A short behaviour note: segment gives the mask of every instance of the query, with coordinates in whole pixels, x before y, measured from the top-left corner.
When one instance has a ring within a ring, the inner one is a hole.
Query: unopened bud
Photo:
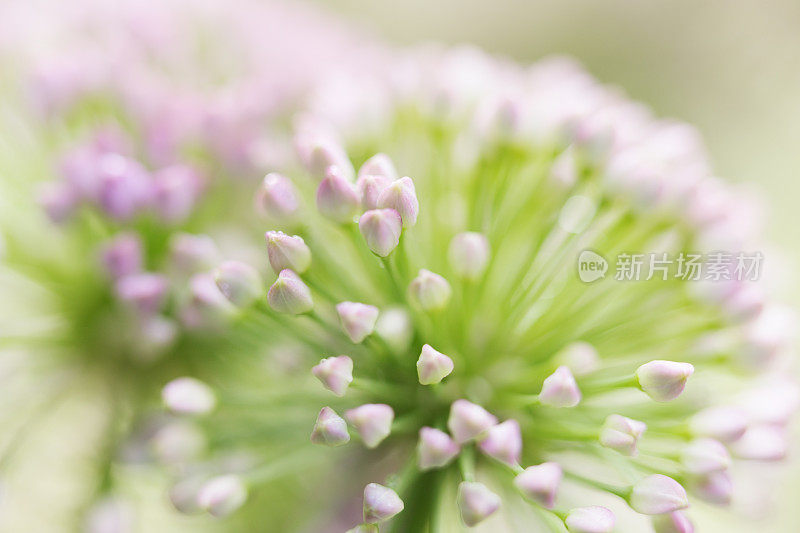
[[[488,264],[490,253],[490,249],[488,240],[483,234],[474,232],[465,232],[457,235],[451,240],[449,251],[449,261],[451,267],[456,274],[462,278],[473,281],[479,279],[485,270]]]
[[[316,203],[321,214],[333,221],[344,224],[352,221],[359,211],[361,200],[355,186],[345,178],[337,167],[330,167],[326,173],[316,192]]]
[[[360,343],[369,335],[373,332],[378,317],[379,311],[377,307],[361,303],[353,302],[342,302],[336,305],[336,310],[339,316],[341,324],[350,340],[355,343]]]
[[[364,488],[363,517],[365,522],[374,524],[383,522],[388,520],[399,513],[404,509],[404,503],[394,490],[376,483],[370,483]]]
[[[216,404],[216,399],[213,390],[206,384],[194,378],[188,377],[182,377],[173,380],[166,384],[162,391],[162,398],[165,405],[169,410],[177,414],[196,415],[206,414],[213,410]]]
[[[451,358],[444,354],[434,349],[426,343],[421,350],[421,354],[417,362],[417,371],[420,384],[425,385],[432,385],[438,383],[452,372],[454,368],[454,364]]]
[[[501,505],[501,498],[481,483],[464,481],[460,483],[458,489],[457,502],[462,520],[465,525],[469,527],[473,527],[487,518],[497,511]]]
[[[731,502],[733,490],[733,483],[729,472],[725,470],[716,471],[700,476],[692,476],[689,481],[689,486],[693,494],[705,501],[717,505],[726,505]]]
[[[650,396],[654,400],[660,402],[670,401],[678,397],[684,390],[687,380],[694,373],[694,366],[688,363],[654,360],[639,367],[636,372],[636,376],[640,389]]]
[[[570,510],[565,520],[566,525],[569,533],[612,533],[615,525],[615,517],[612,511],[604,507],[598,506],[589,506]]]
[[[214,277],[217,286],[222,294],[233,304],[238,307],[244,307],[248,306],[257,300],[263,293],[262,281],[258,272],[251,266],[238,261],[227,261],[215,270]]]
[[[278,231],[270,231],[265,234],[270,265],[275,272],[279,272],[285,269],[289,269],[300,275],[307,270],[311,263],[311,251],[300,236],[290,236]]]
[[[522,438],[519,424],[516,420],[510,419],[491,427],[486,431],[486,436],[480,439],[478,445],[479,449],[485,454],[499,461],[513,466],[518,464],[522,450]]]
[[[514,484],[525,496],[549,509],[554,507],[556,497],[563,475],[560,465],[554,462],[546,462],[539,465],[529,467],[515,477]]]
[[[340,144],[331,139],[323,137],[312,138],[310,143],[302,150],[301,157],[307,168],[317,179],[323,179],[327,172],[331,167],[335,167],[339,169],[345,179],[352,181],[355,171],[345,151]]]
[[[193,208],[202,191],[202,180],[197,172],[191,167],[178,164],[161,169],[153,174],[153,203],[156,211],[162,219],[170,223],[179,222],[185,219],[190,215]]]
[[[457,443],[461,444],[481,436],[497,423],[497,418],[482,407],[466,400],[461,399],[455,401],[451,406],[447,425],[450,432]]]
[[[364,444],[367,448],[376,448],[391,432],[391,428],[394,417],[394,412],[390,406],[383,404],[365,404],[356,408],[346,411],[345,417],[350,424],[354,427],[361,437]]]
[[[409,294],[414,301],[423,309],[427,311],[434,311],[443,309],[449,302],[452,292],[450,285],[445,278],[426,269],[421,269],[416,278],[409,284]]]
[[[680,511],[671,513],[653,516],[653,527],[656,533],[694,533],[694,526],[684,512]]]
[[[321,381],[326,388],[338,396],[343,396],[353,379],[352,373],[353,369],[353,362],[351,358],[344,355],[336,357],[323,358],[318,364],[312,368],[312,374]]]
[[[601,430],[599,437],[601,445],[615,450],[624,455],[631,456],[636,456],[638,452],[637,447],[639,439],[646,429],[646,424],[617,414],[612,414],[607,417]]]
[[[379,256],[384,257],[388,256],[398,245],[402,229],[402,223],[400,215],[394,209],[374,209],[364,213],[359,220],[359,229],[371,251]]]
[[[174,236],[170,241],[171,260],[175,269],[178,273],[189,275],[199,273],[212,268],[219,263],[220,255],[216,245],[211,237],[204,235],[196,235],[181,233]]]
[[[319,413],[315,424],[311,434],[311,443],[318,444],[334,447],[341,446],[349,442],[350,438],[346,423],[331,407],[323,407]]]
[[[268,291],[268,302],[272,309],[278,312],[290,314],[301,314],[309,312],[313,309],[313,302],[309,288],[305,284],[294,272],[288,269],[285,269],[280,272],[278,278]]]
[[[421,470],[425,470],[443,467],[452,461],[460,452],[460,447],[448,434],[438,429],[427,427],[420,428],[417,450],[418,454],[418,465]]]
[[[126,233],[116,236],[102,251],[102,262],[105,269],[109,276],[113,279],[117,279],[137,273],[141,271],[143,263],[143,258],[142,243],[140,237],[134,233]]]
[[[160,309],[164,302],[168,288],[168,283],[165,277],[158,274],[148,273],[137,273],[118,279],[115,287],[116,293],[119,299],[129,304],[137,311],[143,314],[148,315],[155,313]]]
[[[691,441],[681,452],[681,462],[689,473],[697,475],[703,475],[727,469],[730,464],[730,456],[725,446],[716,440],[708,438],[701,438]]]
[[[229,474],[216,477],[211,479],[202,485],[198,493],[197,499],[199,506],[213,516],[218,517],[226,516],[234,512],[244,504],[247,498],[247,489],[240,477],[236,475]]]
[[[109,153],[101,156],[98,164],[100,179],[99,202],[104,211],[111,217],[117,220],[125,221],[130,219],[142,209],[148,205],[152,198],[153,186],[151,178],[143,167],[136,161],[115,153]]]
[[[292,181],[288,178],[276,173],[269,173],[264,177],[256,194],[256,208],[264,216],[277,223],[290,223],[296,218],[299,208],[298,193]]]
[[[546,378],[543,383],[539,398],[540,403],[548,406],[560,408],[571,407],[577,406],[581,399],[581,393],[573,376],[569,368],[565,366],[557,367],[555,372]]]
[[[652,515],[668,513],[686,508],[689,504],[685,489],[673,479],[667,476],[659,474],[653,474],[634,484],[628,499],[631,508],[640,513]]]
[[[361,197],[361,205],[364,210],[378,209],[378,200],[381,194],[391,183],[390,179],[382,175],[368,175],[360,175],[356,183],[356,187]]]
[[[732,406],[719,406],[705,409],[694,415],[689,421],[689,429],[693,435],[703,437],[709,437],[727,443],[733,442],[740,438],[745,432],[747,428],[747,418],[746,414],[742,409]]]
[[[387,154],[378,153],[367,160],[361,167],[358,172],[358,177],[360,178],[364,176],[381,176],[393,181],[397,179],[397,172],[393,163]]]
[[[766,461],[779,461],[784,459],[788,452],[788,440],[786,434],[786,429],[782,427],[758,425],[749,427],[740,439],[729,445],[734,456],[745,460]]]
[[[557,360],[563,365],[568,367],[575,376],[582,376],[593,372],[600,367],[600,358],[595,348],[587,342],[577,341],[566,346],[558,355]]]
[[[393,182],[384,189],[380,194],[378,198],[378,207],[393,209],[398,212],[402,220],[402,226],[406,228],[414,226],[416,223],[419,210],[419,205],[413,181],[410,177],[403,177]]]
[[[189,283],[189,299],[181,310],[181,319],[185,327],[192,329],[218,328],[230,317],[235,310],[233,306],[217,287],[213,275],[206,273],[199,273],[191,277]]]

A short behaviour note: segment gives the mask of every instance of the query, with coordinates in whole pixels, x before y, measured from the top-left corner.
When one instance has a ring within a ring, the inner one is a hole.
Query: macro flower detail
[[[431,385],[439,383],[452,372],[454,368],[454,364],[451,358],[444,354],[436,350],[426,343],[422,348],[419,358],[416,365],[420,384],[425,385]]]
[[[607,417],[601,430],[599,438],[601,444],[606,447],[613,449],[625,455],[632,456],[636,456],[638,452],[637,445],[639,439],[647,428],[645,423],[614,414]]]
[[[398,246],[402,228],[402,220],[398,212],[392,209],[374,209],[364,213],[359,220],[359,229],[371,251],[381,257],[386,257]]]
[[[528,467],[515,477],[514,484],[524,495],[532,500],[537,502],[547,509],[552,509],[555,504],[557,493],[563,477],[563,472],[560,466],[554,462],[547,462],[537,465]]]
[[[245,501],[247,497],[247,489],[242,481],[238,476],[232,475],[223,475],[210,480],[201,486],[197,496],[197,501],[200,507],[214,516],[219,517],[228,515],[240,507]]]
[[[508,420],[491,427],[487,431],[485,437],[481,438],[478,443],[478,448],[485,454],[497,460],[512,466],[516,465],[520,459],[523,445],[520,427],[518,422],[514,420]]]
[[[385,439],[389,436],[394,418],[394,412],[390,406],[383,404],[366,404],[346,411],[345,417],[350,424],[354,427],[361,437],[364,444],[367,448],[375,448]]]
[[[365,338],[373,332],[379,313],[378,307],[366,304],[354,302],[342,302],[336,305],[336,309],[343,328],[351,341],[357,344],[362,342]]]
[[[654,474],[643,479],[633,485],[629,497],[629,503],[634,510],[643,514],[656,515],[673,512],[686,508],[689,504],[687,495],[685,490],[680,484],[670,477],[660,474]]]
[[[616,520],[614,515],[608,508],[597,506],[587,507],[572,509],[566,517],[565,522],[567,528],[570,533],[611,533],[614,529]]]
[[[450,300],[452,290],[448,281],[440,275],[425,269],[421,269],[417,277],[412,280],[408,289],[410,295],[417,304],[423,309],[427,311],[439,311],[446,307]]]
[[[497,423],[497,418],[480,406],[463,399],[458,399],[451,406],[447,426],[451,434],[457,443],[462,444],[471,440],[475,439],[484,434]]]
[[[183,377],[174,380],[165,385],[162,391],[162,398],[166,407],[177,414],[198,415],[206,414],[214,409],[216,402],[213,390],[206,384],[196,379],[189,377]]]
[[[279,274],[277,279],[270,288],[268,292],[268,301],[270,306],[278,312],[296,315],[310,312],[314,306],[310,290],[300,278],[299,276],[289,269],[283,269]]]
[[[363,518],[366,523],[378,523],[387,521],[404,509],[404,505],[402,501],[395,491],[388,487],[375,483],[370,483],[364,488]]]
[[[552,374],[544,380],[538,399],[543,405],[560,408],[571,407],[577,406],[581,399],[581,393],[573,376],[569,368],[565,366],[561,366]]]
[[[401,216],[403,229],[413,227],[416,223],[419,210],[419,205],[413,181],[408,177],[403,177],[393,182],[384,188],[379,195],[377,201],[377,207],[384,209],[394,209]]]
[[[319,379],[325,387],[336,395],[340,397],[344,395],[348,387],[353,380],[353,362],[350,357],[343,355],[342,356],[332,357],[322,359],[319,364],[312,368],[313,375]]]
[[[482,522],[497,511],[501,505],[501,500],[499,496],[490,490],[482,483],[465,481],[459,484],[457,502],[462,520],[469,528]]]
[[[217,286],[222,294],[234,305],[238,307],[244,307],[249,305],[256,301],[263,293],[261,277],[255,269],[249,265],[238,261],[226,261],[215,270],[214,277]]]
[[[342,223],[350,222],[356,215],[360,206],[361,199],[354,185],[349,182],[341,173],[338,167],[333,166],[328,168],[325,177],[320,184],[317,190],[316,199],[318,210],[326,217],[335,222]]]
[[[483,235],[476,232],[465,232],[454,236],[450,243],[448,255],[451,267],[456,272],[459,277],[473,281],[478,279],[484,272],[487,267],[490,256],[490,249],[488,239]]]
[[[272,221],[284,224],[293,222],[296,218],[300,208],[299,201],[299,193],[290,179],[277,173],[269,173],[263,179],[256,196],[256,206],[259,212]]]
[[[451,462],[460,453],[460,446],[446,433],[438,429],[429,427],[423,427],[420,430],[417,448],[418,460],[418,465],[421,470],[426,470],[434,468],[441,468]]]
[[[639,367],[636,372],[636,378],[640,388],[653,399],[660,402],[665,402],[673,400],[679,396],[683,391],[687,381],[694,371],[693,364],[656,360]]]
[[[332,447],[340,446],[349,442],[350,438],[345,420],[340,417],[334,410],[329,407],[324,407],[320,412],[311,434],[311,442],[315,444],[320,444]]]
[[[298,274],[304,273],[310,266],[312,257],[311,251],[300,236],[290,236],[278,231],[270,231],[265,234],[270,265],[275,272],[280,272],[285,269],[289,269]]]

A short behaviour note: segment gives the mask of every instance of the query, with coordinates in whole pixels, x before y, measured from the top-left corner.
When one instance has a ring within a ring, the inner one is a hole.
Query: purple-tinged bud
[[[218,517],[226,516],[234,512],[244,504],[247,498],[247,489],[242,480],[238,475],[228,474],[212,478],[201,486],[197,497],[198,505],[203,509],[213,516]]]
[[[421,427],[419,434],[419,439],[417,447],[418,457],[418,465],[421,470],[426,470],[434,468],[441,468],[451,462],[460,452],[460,446],[446,433],[440,430],[429,427]]]
[[[568,367],[575,376],[582,376],[593,372],[600,367],[600,358],[595,348],[587,342],[577,341],[566,346],[559,354],[557,358],[561,364]]]
[[[118,498],[109,496],[102,499],[93,504],[88,513],[85,526],[84,533],[131,533],[134,531],[135,515],[134,510],[129,503]]]
[[[768,376],[764,383],[743,394],[737,403],[740,405],[750,423],[783,426],[787,425],[795,414],[800,404],[800,389],[796,382],[783,376]]]
[[[748,428],[741,438],[730,445],[731,452],[736,457],[747,460],[764,461],[779,461],[785,459],[788,452],[788,441],[785,428],[781,427],[759,425]]]
[[[413,337],[413,327],[411,319],[406,311],[401,308],[391,308],[383,310],[380,314],[376,324],[375,330],[389,345],[393,349],[398,352],[408,349]]]
[[[316,192],[316,201],[318,209],[322,215],[331,220],[343,224],[350,223],[359,212],[361,200],[355,186],[345,178],[337,167],[330,167],[326,173]]]
[[[44,211],[50,221],[56,224],[61,224],[70,218],[75,211],[78,205],[79,199],[72,187],[67,184],[59,182],[53,182],[42,185],[38,193],[38,203]]]
[[[743,410],[734,406],[719,406],[705,409],[692,416],[689,422],[689,428],[691,433],[696,436],[712,438],[725,443],[734,442],[744,434],[747,428],[747,416]]]
[[[404,177],[394,181],[381,192],[378,198],[378,207],[393,209],[398,212],[402,220],[402,226],[405,228],[413,227],[416,223],[419,210],[419,204],[412,179],[408,177]]]
[[[334,447],[341,446],[349,442],[350,438],[346,423],[331,407],[323,407],[318,416],[310,437],[312,443]]]
[[[499,461],[512,466],[517,465],[520,459],[522,448],[522,438],[519,424],[516,420],[510,419],[491,427],[486,431],[486,436],[480,439],[478,443],[479,449],[485,454]]]
[[[196,170],[188,166],[178,164],[161,169],[153,174],[153,202],[155,210],[163,220],[172,223],[179,222],[186,219],[190,214],[202,191],[203,182]]]
[[[615,517],[612,511],[604,507],[598,506],[589,506],[570,510],[565,520],[566,525],[569,533],[612,533],[615,525]]]
[[[655,533],[694,533],[694,526],[684,512],[680,511],[654,516],[652,520]]]
[[[639,439],[646,429],[646,424],[617,414],[612,414],[606,418],[600,433],[599,438],[601,445],[615,450],[624,455],[631,456],[635,456],[638,454],[637,445]]]
[[[394,209],[374,209],[364,213],[359,220],[359,229],[371,251],[379,256],[384,257],[388,256],[398,245],[402,229],[402,223],[400,215]]]
[[[191,474],[176,481],[168,490],[168,498],[175,509],[181,513],[186,514],[195,514],[203,511],[199,506],[197,499],[197,495],[205,480],[201,474]]]
[[[227,261],[215,270],[214,277],[216,284],[222,294],[234,305],[238,307],[245,307],[250,305],[262,296],[263,290],[262,280],[258,272],[250,265],[237,261]]]
[[[487,267],[490,255],[490,248],[488,240],[483,234],[475,232],[465,232],[457,235],[451,240],[449,248],[449,259],[450,265],[454,272],[461,278],[473,281],[479,279]]]
[[[188,377],[182,377],[173,380],[166,384],[162,390],[162,399],[166,407],[171,411],[177,414],[192,415],[202,415],[211,412],[214,408],[216,404],[216,400],[213,390],[206,384],[194,378]]]
[[[345,533],[379,533],[379,529],[378,525],[374,524],[361,524],[351,529]]]
[[[690,478],[689,486],[692,493],[706,502],[718,505],[726,505],[731,502],[733,490],[733,483],[729,472],[725,470],[707,473],[709,474]]]
[[[555,372],[546,378],[545,377],[539,397],[539,403],[552,407],[563,408],[576,406],[580,402],[582,395],[572,374],[568,367],[562,366],[557,368]]]
[[[364,210],[378,209],[378,200],[381,194],[391,183],[390,179],[382,175],[360,175],[356,183],[356,187],[361,197],[361,205]]]
[[[517,475],[514,481],[515,486],[521,491],[523,495],[550,510],[554,507],[556,497],[563,475],[560,465],[554,462],[546,462],[539,465],[528,467],[524,471]]]
[[[280,231],[270,231],[265,234],[270,265],[275,272],[279,272],[284,269],[289,269],[299,274],[301,274],[307,270],[311,263],[311,251],[300,236],[289,236]]]
[[[458,489],[457,502],[463,523],[468,527],[472,527],[478,524],[496,512],[501,506],[501,498],[481,483],[464,481],[460,483]]]
[[[410,282],[409,289],[409,295],[421,308],[427,311],[435,311],[443,309],[449,302],[452,292],[449,282],[445,278],[426,269],[421,269],[415,279]]]
[[[175,420],[160,428],[151,439],[150,446],[155,456],[164,464],[179,464],[195,459],[202,453],[206,446],[206,440],[202,431],[194,424],[186,420]]]
[[[277,279],[270,288],[268,292],[268,301],[271,308],[278,312],[297,315],[309,312],[313,309],[313,302],[309,288],[305,284],[294,272],[288,269],[284,269],[280,273]]]
[[[685,468],[690,474],[703,475],[727,469],[730,465],[730,456],[727,450],[723,444],[716,440],[708,438],[699,438],[690,442],[681,452],[681,461]]]
[[[134,233],[124,233],[117,236],[102,249],[101,258],[104,269],[112,279],[117,279],[140,272],[143,264],[143,259],[142,242],[138,235]]]
[[[336,395],[340,397],[344,396],[348,387],[353,380],[352,372],[353,370],[353,362],[351,358],[345,355],[335,357],[323,358],[317,365],[312,368],[312,374],[320,380],[325,387]]]
[[[117,154],[109,153],[102,156],[98,163],[100,176],[99,202],[104,211],[112,218],[123,221],[128,220],[143,208],[147,207],[152,200],[153,186],[151,178],[140,164],[133,160]]]
[[[189,329],[216,328],[220,327],[232,314],[236,310],[233,306],[217,287],[214,276],[208,273],[199,273],[191,277],[189,281],[189,300],[185,302],[180,315],[182,323]]]
[[[183,233],[178,233],[170,240],[170,257],[173,267],[178,273],[189,275],[209,270],[220,262],[220,255],[216,245],[212,238],[206,235],[195,235]]]
[[[378,153],[367,160],[361,167],[358,172],[358,177],[360,178],[366,176],[381,176],[393,181],[397,179],[398,175],[394,165],[390,158],[386,154]]]
[[[256,194],[255,202],[257,211],[272,221],[279,223],[288,223],[295,220],[300,207],[298,197],[299,195],[292,181],[288,178],[276,173],[269,173],[264,178]]]
[[[336,310],[339,316],[342,327],[352,342],[356,343],[360,343],[369,335],[373,332],[378,317],[379,311],[377,307],[366,304],[354,302],[342,302],[336,305]]]
[[[421,385],[432,385],[440,382],[454,370],[454,364],[451,358],[444,354],[434,349],[426,343],[421,350],[421,354],[416,364],[419,381]]]
[[[312,140],[305,151],[305,154],[301,153],[301,158],[305,164],[306,168],[318,179],[322,180],[326,175],[331,166],[338,168],[343,178],[348,181],[352,181],[355,173],[353,166],[345,150],[335,141],[325,138],[318,138]]]
[[[466,400],[461,399],[455,401],[451,406],[447,426],[451,434],[457,443],[462,444],[479,437],[483,435],[493,426],[497,423],[497,418],[482,407]]]
[[[685,489],[673,479],[667,476],[659,474],[653,474],[634,484],[628,499],[631,508],[640,513],[652,515],[668,513],[686,508],[689,504]]]
[[[404,509],[404,503],[395,491],[382,485],[375,483],[369,483],[364,490],[363,513],[364,522],[373,524],[383,522],[390,519],[399,513]]]
[[[138,312],[147,315],[157,312],[162,306],[166,297],[168,286],[168,281],[162,275],[150,273],[137,273],[118,279],[115,286],[115,290],[117,295],[120,300],[129,304]]]
[[[394,412],[390,406],[383,404],[365,404],[356,408],[346,411],[345,416],[347,420],[356,430],[359,434],[364,444],[368,448],[376,448],[391,432],[391,428],[394,418]]]
[[[654,360],[639,367],[636,372],[636,376],[640,389],[657,402],[665,402],[673,400],[679,396],[684,390],[687,380],[694,372],[694,366],[688,363],[659,360]]]

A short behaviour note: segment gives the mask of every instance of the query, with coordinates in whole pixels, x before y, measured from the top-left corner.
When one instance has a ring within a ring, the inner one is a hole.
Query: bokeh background
[[[341,14],[355,25],[383,39],[403,45],[424,42],[470,43],[527,62],[553,53],[574,55],[600,80],[620,85],[634,98],[651,105],[657,115],[675,117],[693,124],[703,133],[720,175],[752,186],[755,194],[762,194],[769,208],[767,235],[785,254],[769,253],[765,261],[786,260],[785,297],[800,302],[800,286],[792,276],[800,258],[800,2],[789,0],[712,0],[708,1],[574,0],[316,0],[323,8]],[[91,405],[92,391],[88,389],[83,394],[68,398],[30,440],[26,463],[15,470],[14,482],[44,488],[35,498],[3,498],[0,490],[0,531],[45,531],[42,527],[74,512],[70,495],[81,476],[81,470],[96,450],[83,446],[94,439],[103,421],[95,418],[99,406]],[[717,513],[696,515],[699,531],[788,533],[800,530],[796,504],[800,496],[800,452],[795,445],[793,461],[779,466],[774,477],[778,496],[775,506],[745,517]],[[150,502],[144,524],[159,524],[157,531],[200,528],[199,523],[170,515],[159,492],[142,491],[142,501]],[[153,486],[158,480],[142,479],[130,478],[142,486]]]

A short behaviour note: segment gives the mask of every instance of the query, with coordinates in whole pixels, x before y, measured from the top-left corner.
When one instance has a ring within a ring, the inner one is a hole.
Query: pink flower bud
[[[392,209],[375,209],[366,212],[359,218],[359,228],[368,246],[373,252],[379,256],[384,257],[388,256],[398,245],[402,229],[401,218],[399,214]]]
[[[349,385],[353,380],[352,372],[353,370],[353,362],[351,358],[344,355],[336,357],[323,358],[318,364],[312,368],[313,375],[319,379],[325,387],[336,395],[340,397],[344,395]]]
[[[341,446],[349,442],[350,438],[346,423],[331,407],[323,407],[319,413],[315,424],[311,434],[311,443],[318,444],[334,447]]]
[[[694,533],[694,526],[684,512],[680,511],[671,513],[653,516],[653,526],[656,533]]]
[[[515,486],[527,497],[536,502],[549,509],[554,507],[556,497],[563,475],[560,465],[554,462],[546,462],[539,465],[528,467],[521,473],[517,475],[514,481]]]
[[[725,470],[711,472],[702,476],[692,477],[690,480],[690,488],[694,495],[709,503],[720,505],[726,505],[731,502],[733,490],[733,483],[729,472]]]
[[[573,376],[569,368],[565,366],[557,367],[555,372],[546,378],[545,377],[539,397],[540,404],[558,408],[571,407],[577,406],[581,399],[581,393]]]
[[[361,205],[364,210],[378,209],[378,200],[381,194],[391,183],[390,179],[382,175],[368,175],[360,175],[356,183],[356,187],[361,197]]]
[[[102,251],[101,258],[104,267],[109,276],[113,279],[117,279],[140,272],[143,264],[143,259],[142,242],[138,235],[134,233],[124,233],[115,237]]]
[[[426,343],[421,350],[421,354],[417,362],[417,371],[420,384],[425,385],[432,385],[440,382],[454,370],[454,364],[451,358],[444,354],[434,349]]]
[[[752,423],[771,425],[784,426],[789,423],[800,405],[800,389],[796,382],[784,376],[777,376],[771,375],[766,377],[765,382],[744,394],[737,402],[746,414],[748,420]]]
[[[449,258],[450,266],[456,274],[462,278],[473,281],[479,279],[487,267],[490,255],[490,248],[488,240],[483,234],[474,232],[465,232],[457,235],[452,239],[449,248]]]
[[[162,391],[162,399],[166,407],[171,411],[178,414],[195,415],[207,414],[213,410],[216,404],[216,399],[213,390],[206,384],[194,378],[188,377],[182,377],[173,380],[166,384]]]
[[[356,408],[346,411],[345,416],[347,420],[356,430],[367,448],[375,448],[390,434],[392,423],[394,419],[394,412],[390,406],[383,404],[365,404]]]
[[[275,272],[279,272],[285,269],[289,269],[300,275],[307,270],[311,263],[311,251],[300,236],[290,236],[278,231],[270,231],[265,234],[270,265]]]
[[[378,198],[378,207],[394,209],[400,214],[402,221],[402,226],[406,228],[414,226],[416,223],[419,210],[419,205],[413,181],[408,177],[403,177],[393,182],[384,189],[380,194]]]
[[[212,478],[202,485],[197,496],[198,505],[213,516],[218,517],[226,516],[234,512],[244,504],[247,498],[247,489],[240,477],[236,475],[229,474]]]
[[[111,217],[117,220],[125,221],[130,219],[142,209],[148,206],[152,200],[153,186],[151,178],[138,162],[118,154],[110,153],[101,156],[98,165],[100,179],[99,202],[104,211]]]
[[[247,307],[261,297],[263,293],[263,289],[261,277],[255,269],[249,265],[238,261],[227,261],[215,270],[214,277],[217,286],[222,294],[233,304],[238,307]]]
[[[181,513],[188,514],[194,514],[202,511],[198,503],[197,498],[199,491],[205,480],[203,476],[199,474],[190,474],[176,481],[168,490],[168,498],[175,509]]]
[[[694,370],[693,364],[659,360],[654,360],[639,367],[636,372],[636,376],[640,389],[650,396],[654,400],[660,402],[670,401],[678,397],[684,389],[688,378],[693,374]]]
[[[179,233],[172,238],[170,244],[170,259],[175,270],[180,274],[189,275],[199,273],[212,268],[219,263],[220,255],[216,245],[211,237],[204,235],[195,235],[183,233]]]
[[[615,525],[615,517],[612,511],[604,507],[595,506],[570,509],[565,521],[567,528],[570,533],[612,533]]]
[[[364,522],[369,523],[380,523],[388,520],[399,513],[404,509],[404,503],[394,490],[376,483],[369,483],[364,490],[363,513]]]
[[[202,191],[202,180],[196,171],[191,167],[179,164],[167,167],[159,170],[153,174],[153,202],[155,210],[163,220],[171,223],[180,222],[189,216]]]
[[[257,192],[255,201],[257,211],[272,221],[279,223],[289,223],[295,220],[300,207],[298,197],[299,195],[292,181],[288,178],[276,173],[269,173],[264,178]]]
[[[75,191],[67,184],[59,182],[51,182],[43,185],[38,192],[38,196],[37,201],[39,205],[45,212],[49,220],[55,224],[61,224],[70,218],[78,207],[79,199]]]
[[[686,492],[680,484],[668,476],[655,474],[647,477],[634,484],[628,500],[631,508],[640,513],[653,515],[673,512],[688,507],[689,503]]]
[[[450,412],[447,424],[449,431],[457,443],[461,444],[481,436],[497,423],[497,418],[482,407],[466,400],[461,399],[455,401],[451,406]]]
[[[129,304],[137,311],[146,315],[152,314],[158,311],[162,306],[166,297],[168,286],[167,280],[162,276],[158,274],[148,273],[137,273],[118,279],[115,286],[116,294],[120,300]]]
[[[331,167],[326,173],[324,178],[317,189],[316,198],[317,207],[321,214],[333,221],[344,224],[352,221],[359,211],[361,199],[354,185],[344,178],[337,167]]]
[[[779,461],[784,459],[788,452],[788,440],[786,434],[786,429],[782,427],[758,425],[748,428],[741,438],[730,445],[730,449],[734,456],[743,459],[761,461]]]
[[[285,269],[280,272],[278,278],[268,291],[268,302],[271,308],[278,312],[297,315],[309,312],[313,309],[313,302],[310,291],[303,281],[292,270]]]
[[[378,153],[367,160],[361,167],[358,172],[358,177],[360,178],[364,176],[381,176],[386,178],[391,181],[396,180],[398,175],[394,165],[390,158],[386,154]]]
[[[311,139],[307,146],[301,150],[300,156],[309,172],[319,179],[323,179],[329,169],[332,167],[338,168],[344,178],[351,182],[355,172],[353,166],[341,145],[331,139],[318,136]]]
[[[339,316],[341,324],[350,340],[355,343],[360,343],[369,335],[373,332],[379,312],[378,308],[374,306],[361,303],[351,302],[342,302],[336,305],[336,310]]]
[[[612,414],[606,418],[600,433],[599,438],[601,445],[615,450],[624,455],[632,456],[636,456],[638,452],[637,448],[638,440],[646,429],[646,424],[617,414]]]
[[[205,436],[196,425],[186,420],[175,420],[160,428],[151,439],[150,446],[155,456],[164,464],[180,464],[198,458],[205,448],[206,444]]]
[[[181,310],[181,320],[185,327],[192,329],[199,329],[218,328],[231,316],[235,309],[225,296],[220,291],[212,275],[207,273],[200,273],[191,277],[189,283],[189,299]]]
[[[512,466],[518,464],[522,450],[522,438],[519,424],[516,420],[510,419],[497,425],[490,427],[483,438],[479,440],[478,447],[485,454],[497,460]]]
[[[462,520],[466,526],[473,527],[487,518],[497,511],[501,505],[500,497],[481,483],[464,481],[460,483],[458,489],[457,502]]]
[[[440,468],[451,462],[460,453],[460,446],[446,433],[438,429],[427,427],[420,428],[417,450],[418,454],[418,465],[421,470],[426,470],[434,468]]]
[[[427,311],[434,311],[443,309],[449,302],[452,292],[450,285],[445,278],[426,269],[421,269],[416,278],[409,284],[409,296],[423,309]]]
[[[725,446],[716,440],[708,438],[700,438],[692,441],[681,451],[681,461],[687,471],[692,474],[699,475],[703,475],[727,469],[730,464],[730,456]]]
[[[558,354],[558,360],[563,365],[568,367],[575,376],[582,376],[593,372],[600,367],[600,358],[595,348],[589,343],[578,341],[568,345]]]
[[[709,437],[727,443],[735,441],[741,437],[745,432],[747,428],[747,418],[746,414],[742,409],[732,406],[719,406],[705,409],[692,416],[689,422],[689,429],[693,435],[703,437]]]

